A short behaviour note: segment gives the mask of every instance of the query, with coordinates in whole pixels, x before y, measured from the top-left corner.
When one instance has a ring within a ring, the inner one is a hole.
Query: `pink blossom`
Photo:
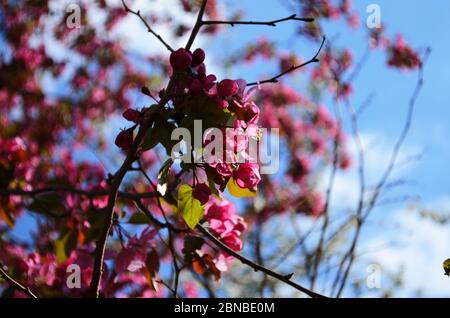
[[[174,71],[183,71],[187,69],[191,64],[192,60],[192,56],[191,53],[183,48],[181,48],[176,51],[171,53],[170,58],[170,63]]]
[[[207,203],[211,194],[211,191],[209,187],[204,183],[200,183],[195,186],[192,193],[192,196],[200,201],[201,205],[203,205]]]
[[[254,163],[244,163],[239,165],[239,167],[233,173],[233,177],[236,181],[239,187],[244,188],[250,189],[254,189],[261,180],[259,172],[259,166]]]
[[[218,84],[217,85],[217,91],[220,97],[229,97],[234,95],[238,93],[239,89],[239,87],[235,80],[228,79],[224,79]]]
[[[192,66],[195,67],[201,64],[202,64],[205,59],[205,52],[201,49],[199,48],[195,50],[192,55]]]

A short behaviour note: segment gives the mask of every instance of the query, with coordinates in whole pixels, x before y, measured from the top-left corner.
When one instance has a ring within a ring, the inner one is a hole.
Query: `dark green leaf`
[[[128,222],[131,224],[140,225],[149,224],[151,221],[149,217],[143,213],[139,212],[137,212],[131,216]]]
[[[36,196],[32,203],[26,208],[31,211],[43,214],[49,214],[55,216],[62,216],[66,214],[66,209],[60,196],[56,194],[42,194]]]

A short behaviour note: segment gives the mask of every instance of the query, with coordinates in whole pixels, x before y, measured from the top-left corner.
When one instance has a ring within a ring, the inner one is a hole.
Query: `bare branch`
[[[185,49],[189,51],[202,25],[202,20],[205,10],[207,4],[207,0],[203,0],[197,18],[196,22],[193,28],[190,36],[187,43]]]
[[[395,145],[389,161],[389,163],[384,173],[376,187],[367,207],[364,211],[358,211],[359,215],[357,219],[357,226],[349,251],[344,257],[341,262],[341,266],[335,281],[334,287],[336,287],[339,280],[340,280],[339,288],[338,288],[336,296],[339,297],[342,293],[355,258],[355,252],[360,233],[365,220],[367,219],[374,207],[377,201],[382,189],[390,176],[392,171],[394,168],[401,148],[406,138],[411,126],[416,102],[423,85],[423,67],[430,53],[430,49],[427,49],[419,69],[418,81],[409,102],[405,124]],[[345,263],[348,262],[342,275],[342,279],[340,279],[340,274],[342,271],[342,267]]]
[[[149,33],[150,33],[156,37],[170,52],[173,52],[174,50],[172,48],[160,35],[153,31],[153,30],[147,22],[142,16],[139,9],[137,12],[132,10],[126,5],[125,0],[122,0],[122,2],[123,6],[126,11],[135,15],[140,18],[141,21],[143,22],[147,29]]]
[[[333,156],[332,165],[327,188],[326,191],[326,196],[325,203],[323,211],[324,220],[321,228],[319,242],[316,251],[313,264],[311,279],[310,278],[311,285],[311,289],[313,289],[317,278],[319,265],[322,257],[323,249],[325,241],[325,235],[328,229],[330,219],[329,216],[329,209],[331,202],[331,197],[334,186],[336,176],[338,168],[339,158],[339,134],[336,135],[333,141]],[[337,99],[336,97],[335,108],[338,125],[338,131],[340,131],[342,127],[342,120],[340,114],[339,107],[337,103]]]
[[[91,197],[104,196],[110,194],[109,190],[86,190],[80,189],[64,186],[51,186],[47,187],[41,188],[28,191],[19,189],[0,189],[0,196],[16,195],[19,196],[28,196],[33,197],[40,194],[47,193],[68,193]],[[133,193],[118,191],[118,197],[120,197],[134,200],[137,199],[152,198],[160,196],[157,192]]]
[[[312,63],[315,63],[319,62],[318,56],[320,53],[322,49],[326,39],[324,35],[321,44],[315,55],[309,60],[306,62],[299,65],[290,67],[289,69],[269,79],[263,80],[261,81],[248,83],[247,86],[253,86],[262,84],[267,83],[277,83],[279,78],[298,69],[308,65]]]
[[[12,286],[18,290],[24,293],[30,297],[33,298],[38,298],[30,289],[22,285],[11,277],[8,274],[4,269],[3,263],[2,265],[0,262],[0,276]]]
[[[277,26],[277,23],[288,21],[290,20],[293,21],[314,22],[314,18],[301,18],[296,16],[296,14],[293,14],[289,16],[281,19],[280,19],[269,21],[225,21],[221,20],[209,21],[202,21],[201,24],[204,25],[226,24],[233,26],[237,25],[262,25],[273,26],[273,27]]]

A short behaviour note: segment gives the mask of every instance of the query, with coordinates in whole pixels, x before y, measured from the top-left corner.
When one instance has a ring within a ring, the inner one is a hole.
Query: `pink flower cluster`
[[[395,43],[390,44],[388,48],[389,55],[388,66],[395,67],[401,69],[413,69],[418,68],[421,64],[420,58],[416,52],[406,43],[404,39],[401,35],[397,35]]]
[[[242,232],[247,228],[246,224],[243,218],[236,214],[236,212],[232,203],[225,199],[217,200],[219,199],[214,199],[209,203],[205,213],[205,218],[208,222],[213,233],[214,234],[221,239],[221,241],[235,251],[239,251],[243,248],[243,243],[240,237]]]
[[[152,240],[158,232],[158,230],[156,230],[151,227],[147,227],[141,234],[138,238],[136,235],[132,237],[127,241],[126,245],[119,253],[116,258],[116,262],[115,271],[118,273],[122,273],[127,271],[134,272],[138,271],[145,266],[145,262],[149,251],[153,246]]]
[[[216,107],[210,110],[220,117],[227,113],[232,113],[234,130],[227,130],[224,140],[225,155],[216,156],[207,162],[217,176],[215,180],[219,181],[218,185],[223,185],[230,177],[234,178],[239,187],[255,190],[261,179],[259,175],[259,166],[255,163],[238,164],[238,155],[243,156],[245,160],[251,159],[247,152],[249,138],[256,138],[259,132],[257,124],[259,120],[260,109],[251,99],[254,89],[246,91],[246,82],[241,79],[236,80],[226,79],[216,82],[216,76],[212,74],[207,75],[204,62],[206,53],[201,49],[196,49],[193,53],[181,48],[171,54],[170,61],[173,71],[173,76],[176,80],[173,90],[174,95],[192,95],[198,101],[204,101],[204,105],[199,107]],[[181,102],[178,106],[178,99],[174,99],[175,108],[188,113],[190,109],[200,106],[198,104],[194,106],[186,105],[185,100],[180,98]],[[215,127],[220,127],[225,131],[223,122],[217,122]]]

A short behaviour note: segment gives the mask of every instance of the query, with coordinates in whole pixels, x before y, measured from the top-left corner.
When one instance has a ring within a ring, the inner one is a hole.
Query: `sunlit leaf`
[[[55,252],[57,262],[60,263],[64,262],[68,257],[66,253],[66,249],[65,246],[70,234],[71,233],[67,233],[66,235],[59,239],[54,242]]]
[[[188,226],[192,229],[196,228],[195,227],[202,218],[204,213],[204,208],[201,204],[199,200],[195,199],[192,195],[193,190],[191,186],[185,184],[180,186],[178,193],[178,211],[181,215],[185,221]]]
[[[227,184],[227,186],[229,193],[235,197],[254,197],[256,196],[256,192],[251,191],[248,189],[246,189],[239,187],[233,178],[230,178]]]

